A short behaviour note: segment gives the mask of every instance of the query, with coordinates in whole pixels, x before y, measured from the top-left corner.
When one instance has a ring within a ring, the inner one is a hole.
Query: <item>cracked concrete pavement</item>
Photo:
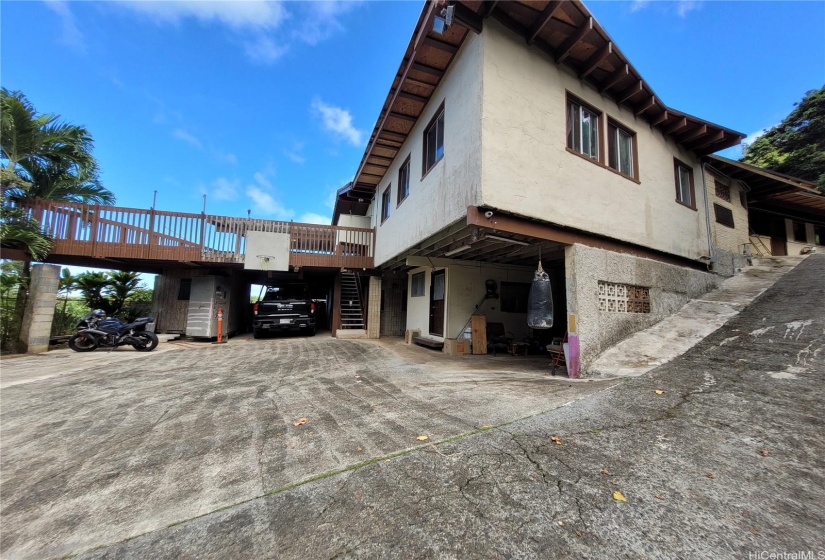
[[[698,557],[749,558],[750,553],[812,552],[815,559],[825,548],[825,469],[823,431],[825,320],[825,254],[808,258],[733,319],[682,356],[647,373],[548,412],[456,440],[445,441],[257,498],[85,554],[82,558],[216,558],[239,557],[317,558],[428,557],[432,558],[641,557],[693,558]],[[618,490],[628,501],[613,499]]]
[[[416,439],[419,434],[440,441],[549,410],[614,384],[547,377],[548,358],[482,356],[455,358],[397,341],[342,341],[319,335],[313,338],[234,339],[227,345],[165,343],[154,353],[123,351],[77,354],[65,349],[42,355],[3,360],[0,375],[2,414],[0,471],[2,519],[0,554],[4,558],[47,558],[79,553],[148,533],[272,493],[294,485],[426,445]],[[306,416],[306,424],[294,426],[293,421]]]

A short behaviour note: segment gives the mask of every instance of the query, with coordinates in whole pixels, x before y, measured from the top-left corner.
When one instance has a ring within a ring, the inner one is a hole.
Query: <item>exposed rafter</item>
[[[639,116],[651,108],[656,105],[656,97],[652,94],[651,97],[636,108],[635,113],[636,116]]]
[[[641,79],[637,83],[623,91],[618,97],[617,102],[620,105],[626,102],[630,99],[644,90],[644,83]]]
[[[683,117],[673,124],[664,130],[665,135],[670,135],[687,127],[688,125],[687,117]]]
[[[591,73],[609,56],[613,53],[613,42],[608,42],[602,49],[593,55],[588,60],[579,76],[581,80],[585,78]]]
[[[458,47],[440,40],[428,37],[425,37],[423,44],[426,46],[434,48],[438,50],[452,54],[454,54],[458,51]]]
[[[528,30],[526,38],[527,44],[533,44],[537,36],[553,16],[556,11],[562,6],[562,0],[551,0],[546,6],[536,19],[530,29]]]
[[[566,40],[562,44],[557,51],[555,59],[557,63],[562,63],[570,54],[575,45],[591,32],[594,28],[594,19],[590,15],[581,26]]]
[[[629,64],[624,64],[611,74],[600,86],[600,92],[603,93],[610,89],[622,80],[629,75]]]
[[[707,125],[702,125],[682,136],[679,137],[675,140],[679,143],[686,143],[698,138],[702,136],[707,133]]]
[[[665,110],[656,118],[652,121],[651,122],[651,127],[654,127],[659,125],[665,122],[669,119],[669,115],[667,110]]]

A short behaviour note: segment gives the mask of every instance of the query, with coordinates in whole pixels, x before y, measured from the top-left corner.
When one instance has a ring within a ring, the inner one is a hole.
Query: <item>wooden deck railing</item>
[[[244,263],[246,244],[246,231],[290,234],[290,265],[344,268],[373,268],[373,229],[303,224],[290,222],[173,212],[37,200],[18,201],[54,241],[51,254],[108,258],[183,261],[221,263]]]

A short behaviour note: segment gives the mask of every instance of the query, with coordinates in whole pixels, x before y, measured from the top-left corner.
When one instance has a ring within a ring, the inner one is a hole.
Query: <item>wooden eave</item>
[[[776,207],[781,207],[787,210],[801,212],[811,215],[819,216],[820,220],[825,220],[825,196],[818,189],[814,183],[719,156],[711,155],[706,158],[707,163],[714,169],[720,172],[727,177],[743,182],[749,189],[747,196],[749,207],[766,210]]]
[[[525,40],[526,44],[544,53],[557,63],[564,65],[603,94],[610,97],[688,150],[702,156],[739,144],[746,135],[668,107],[641,76],[585,6],[578,0],[525,0],[521,1],[463,0],[450,3],[455,5],[456,22],[441,35],[432,32],[432,21],[448,3],[443,0],[426,1],[376,123],[355,176],[354,183],[372,189],[372,196],[383,178],[383,173],[375,173],[375,166],[395,157],[455,58],[469,33],[481,31],[484,19],[492,17]],[[337,203],[332,217],[335,223],[342,210]],[[354,196],[350,191],[343,196]]]

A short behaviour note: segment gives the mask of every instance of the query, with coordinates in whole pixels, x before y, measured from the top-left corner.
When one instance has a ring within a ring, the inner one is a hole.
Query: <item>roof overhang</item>
[[[825,220],[825,197],[814,183],[712,154],[705,159],[711,167],[729,178],[745,183],[749,189],[748,194],[748,208],[764,210],[782,210],[794,213],[817,216],[821,220]]]
[[[432,30],[432,21],[448,3],[443,0],[432,0],[425,3],[403,58],[391,86],[349,191],[339,194],[333,214],[333,223],[337,223],[338,215],[356,210],[346,205],[358,192],[358,198],[372,199],[385,174],[469,34],[481,32],[484,20],[492,17],[523,38],[527,45],[542,51],[556,62],[569,68],[581,79],[625,107],[686,149],[702,156],[739,144],[746,135],[668,107],[641,76],[583,4],[577,0],[506,0],[467,0],[450,3],[455,6],[455,23],[440,36]]]

